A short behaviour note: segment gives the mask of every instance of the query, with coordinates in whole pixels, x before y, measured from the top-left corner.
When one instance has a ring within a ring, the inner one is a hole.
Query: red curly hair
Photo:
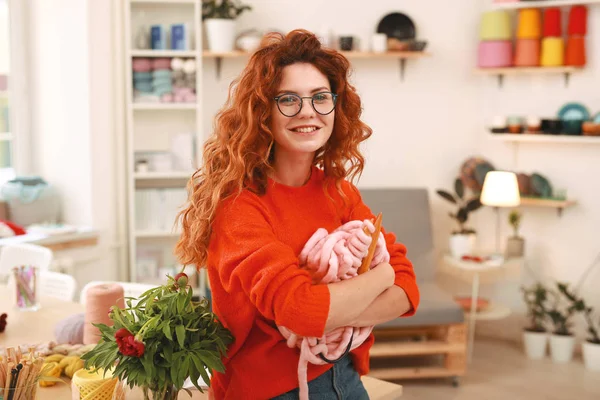
[[[205,264],[213,219],[219,203],[229,196],[239,194],[246,188],[260,195],[266,193],[268,173],[272,170],[274,136],[270,129],[274,97],[281,81],[283,68],[294,63],[310,63],[328,78],[332,91],[338,95],[336,106],[333,132],[326,144],[315,154],[314,165],[321,167],[327,177],[335,180],[337,188],[341,193],[341,181],[346,178],[353,179],[361,175],[364,165],[364,158],[359,150],[359,144],[371,136],[372,130],[360,120],[362,108],[360,99],[355,89],[348,81],[350,63],[344,56],[334,50],[321,47],[321,43],[315,35],[305,30],[295,30],[285,35],[274,33],[266,35],[259,48],[252,56],[239,78],[232,82],[226,104],[216,116],[213,135],[205,143],[203,155],[204,161],[203,166],[195,172],[188,185],[189,203],[181,213],[182,234],[174,251],[182,265],[195,264],[199,269]]]

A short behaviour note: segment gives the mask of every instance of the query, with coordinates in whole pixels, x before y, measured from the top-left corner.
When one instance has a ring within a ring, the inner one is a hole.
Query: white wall
[[[33,170],[60,190],[63,207],[63,220],[67,223],[94,227],[100,231],[100,244],[96,248],[74,255],[75,261],[80,261],[75,270],[80,285],[92,279],[115,279],[119,277],[118,254],[121,242],[118,236],[116,182],[116,122],[113,114],[116,104],[113,82],[114,60],[113,44],[114,25],[112,4],[104,1],[58,0],[28,0],[28,20],[30,29],[31,105]]]
[[[0,75],[9,73],[10,67],[9,34],[9,22],[8,5],[7,0],[0,0]]]
[[[575,282],[599,250],[597,235],[600,224],[600,208],[596,207],[600,194],[600,146],[521,144],[516,154],[512,146],[489,140],[483,126],[496,114],[513,114],[553,116],[566,101],[582,101],[594,113],[600,111],[600,95],[596,87],[600,79],[600,53],[593,51],[600,48],[600,7],[592,8],[589,15],[588,53],[590,58],[586,71],[572,75],[570,87],[565,88],[562,76],[540,77],[507,77],[503,89],[497,89],[496,79],[474,75],[479,19],[483,3],[467,0],[449,2],[440,0],[419,2],[384,0],[374,2],[333,0],[328,2],[309,0],[301,3],[291,0],[246,0],[254,9],[238,19],[238,30],[267,27],[285,31],[300,27],[320,32],[326,27],[338,34],[357,34],[364,45],[382,17],[390,11],[399,11],[410,15],[417,25],[417,38],[430,41],[427,50],[433,57],[407,62],[405,82],[400,82],[397,60],[355,60],[353,80],[364,102],[364,119],[375,131],[365,148],[367,165],[359,186],[424,186],[430,189],[436,247],[442,252],[447,249],[447,238],[454,225],[447,215],[451,208],[433,193],[436,188],[450,188],[462,162],[470,156],[478,155],[488,159],[499,169],[513,169],[529,173],[537,171],[547,176],[557,188],[568,188],[568,193],[580,203],[559,217],[554,209],[524,208],[522,234],[526,238],[528,267],[538,276]],[[211,117],[224,102],[229,81],[242,70],[245,60],[224,60],[221,81],[215,81],[215,65],[211,62],[204,64],[205,131],[209,132],[212,125]],[[519,313],[525,311],[519,291],[520,284],[530,282],[532,276],[525,271],[521,280],[483,288],[484,295],[506,303]],[[485,208],[472,215],[471,225],[479,232],[481,248],[493,250],[495,243],[495,216],[490,208]],[[600,297],[590,292],[600,281],[600,265],[584,287],[583,292],[596,306],[600,306]],[[509,235],[506,210],[502,210],[502,239]],[[467,285],[448,285],[469,294]]]

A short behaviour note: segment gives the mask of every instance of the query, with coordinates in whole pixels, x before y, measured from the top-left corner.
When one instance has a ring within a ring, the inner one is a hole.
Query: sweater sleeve
[[[406,313],[400,316],[406,317],[414,315],[418,307],[420,300],[420,295],[413,266],[407,257],[407,249],[405,245],[396,241],[396,237],[394,233],[388,232],[384,229],[385,221],[385,215],[382,222],[382,232],[384,235],[387,249],[390,255],[390,263],[396,272],[395,279],[395,284],[404,290],[408,298],[411,308]],[[348,220],[356,220],[375,219],[375,216],[366,204],[362,200],[359,190],[353,185],[346,180],[344,190],[349,199],[349,211],[347,215]]]
[[[308,271],[299,268],[299,261],[292,248],[277,239],[269,221],[269,214],[255,195],[244,192],[238,199],[226,200],[219,208],[213,223],[209,251],[209,262],[215,266],[224,289],[229,292],[241,290],[264,317],[273,321],[279,326],[283,326],[302,336],[321,337],[324,332],[330,304],[330,294],[327,285],[313,285]]]

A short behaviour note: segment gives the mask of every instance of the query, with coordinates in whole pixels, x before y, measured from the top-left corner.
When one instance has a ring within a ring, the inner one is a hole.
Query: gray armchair
[[[453,377],[453,383],[458,384],[457,377],[464,374],[466,361],[466,331],[463,311],[450,295],[443,291],[435,282],[436,270],[436,258],[433,243],[429,201],[427,189],[421,188],[392,188],[388,189],[360,189],[363,200],[371,209],[374,214],[383,213],[383,226],[387,231],[395,233],[398,241],[406,245],[407,255],[414,267],[420,292],[420,304],[414,316],[396,319],[376,326],[375,331],[376,340],[371,352],[371,375],[383,379],[394,380],[406,378]],[[442,358],[442,365],[436,365],[433,361],[428,367],[405,365],[399,357],[411,356],[420,355],[424,358]],[[376,368],[378,359],[387,359],[386,368]]]

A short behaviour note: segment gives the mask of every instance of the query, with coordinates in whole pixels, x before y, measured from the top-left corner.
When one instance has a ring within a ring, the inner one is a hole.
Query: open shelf
[[[132,103],[132,108],[135,110],[196,110],[196,103],[140,103],[136,103]]]
[[[490,133],[489,135],[492,140],[511,142],[549,143],[572,144],[600,144],[600,136],[567,135],[534,134],[516,134],[504,133],[498,134]]]
[[[165,4],[163,3],[172,4],[195,4],[197,0],[128,0],[132,3],[142,3],[140,4],[147,3],[152,3]]]
[[[475,72],[480,75],[490,75],[497,76],[498,80],[498,86],[502,88],[505,75],[539,75],[543,74],[547,75],[558,74],[564,74],[565,86],[568,86],[570,75],[575,72],[583,71],[583,67],[568,66],[546,67],[538,66],[540,67],[513,67],[491,68],[476,68]]]
[[[144,172],[146,173],[135,172],[134,176],[136,180],[152,180],[175,179],[188,179],[192,177],[192,172],[182,171],[171,171],[167,172]]]
[[[559,7],[576,5],[585,4],[600,4],[600,0],[538,0],[536,1],[529,1],[507,2],[496,2],[492,3],[491,8],[494,9],[510,9],[533,8]]]
[[[496,303],[491,302],[486,309],[478,312],[476,312],[475,319],[478,320],[495,320],[502,319],[507,317],[511,314],[511,310],[509,307]],[[465,312],[466,318],[468,319],[471,317],[470,312]]]
[[[12,133],[6,132],[2,132],[4,133],[0,133],[0,142],[6,141],[10,141],[14,138],[13,137]]]
[[[574,200],[564,200],[546,199],[542,199],[526,197],[522,197],[520,205],[523,206],[546,207],[549,208],[565,208],[573,206],[578,203]]]
[[[131,56],[134,57],[169,57],[194,58],[196,57],[196,52],[193,50],[155,50],[148,49],[144,50],[131,50]]]

